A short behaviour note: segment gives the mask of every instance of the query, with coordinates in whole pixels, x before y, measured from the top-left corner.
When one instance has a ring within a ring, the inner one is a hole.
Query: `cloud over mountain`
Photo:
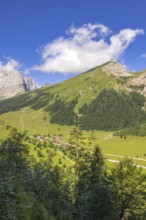
[[[46,45],[42,47],[41,54],[42,61],[39,65],[35,65],[32,69],[36,71],[40,71],[48,73],[59,73],[65,75],[72,73],[77,74],[81,72],[85,71],[97,65],[100,65],[108,61],[113,58],[119,58],[130,44],[135,40],[138,35],[144,34],[144,31],[141,29],[129,29],[129,28],[121,30],[119,33],[115,34],[112,33],[109,28],[101,24],[96,23],[94,24],[88,23],[90,24],[85,24],[81,27],[77,28],[75,26],[71,26],[67,31],[65,36],[56,39],[52,42],[50,42]]]
[[[17,61],[9,57],[5,57],[7,60],[7,62],[3,63],[5,62],[0,61],[0,71],[7,71],[11,72],[12,70],[12,72],[18,70],[20,66],[20,63]]]

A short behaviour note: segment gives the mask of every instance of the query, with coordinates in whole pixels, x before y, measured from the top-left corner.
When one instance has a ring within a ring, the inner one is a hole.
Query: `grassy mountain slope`
[[[49,103],[53,102],[54,98],[59,97],[64,100],[69,101],[74,100],[72,99],[78,98],[78,103],[76,106],[75,110],[77,110],[85,103],[89,103],[94,99],[96,98],[100,91],[104,89],[121,88],[121,85],[117,83],[117,79],[112,76],[110,76],[103,72],[101,68],[99,67],[74,77],[61,83],[56,84],[51,86],[45,86],[35,91],[18,96],[16,96],[13,98],[1,101],[0,104],[0,113],[3,113],[7,111],[13,111],[28,106],[32,107],[34,109],[38,109],[46,107]]]
[[[85,121],[82,120],[82,128],[89,129],[121,129],[132,125],[132,126],[145,120],[146,116],[141,110],[144,106],[145,100],[142,96],[137,96],[136,100],[132,98],[128,95],[127,82],[132,78],[136,77],[136,75],[129,77],[121,77],[123,76],[115,77],[114,75],[105,73],[103,67],[108,63],[90,70],[72,78],[61,83],[50,86],[45,86],[35,91],[23,94],[6,100],[0,101],[0,119],[9,117],[9,124],[13,120],[15,114],[16,116],[16,122],[18,118],[17,127],[22,128],[21,119],[19,124],[19,119],[26,118],[27,123],[29,126],[27,130],[31,129],[32,130],[40,131],[40,124],[43,124],[45,128],[49,124],[53,123],[63,125],[74,125],[74,113],[79,111]],[[125,117],[126,111],[131,116],[130,121]],[[92,122],[100,123],[100,126],[93,126],[90,122]],[[114,120],[114,125],[110,125],[113,121],[113,115],[115,115]],[[31,115],[40,115],[35,119],[33,120],[34,116]],[[85,119],[90,115],[89,121]],[[105,126],[101,126],[103,120],[104,122]],[[120,118],[120,126],[118,126],[119,122],[119,116]],[[122,95],[124,91],[126,95]],[[127,109],[123,112],[124,108]],[[131,115],[129,113],[133,111]],[[108,121],[108,127],[106,124]],[[85,124],[91,124],[90,126]]]
[[[58,94],[60,96],[64,99],[71,100],[77,97],[78,97],[78,103],[76,107],[76,110],[80,107],[85,103],[89,103],[94,99],[96,98],[100,91],[104,89],[108,89],[115,88],[117,85],[117,80],[112,76],[107,75],[107,74],[102,71],[102,68],[99,67],[99,68],[92,69],[84,73],[63,82],[64,83],[57,84],[50,88],[49,91],[54,94]]]

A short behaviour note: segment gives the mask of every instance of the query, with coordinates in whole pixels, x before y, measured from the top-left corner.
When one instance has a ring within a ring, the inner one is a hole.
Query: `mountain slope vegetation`
[[[121,129],[133,126],[136,126],[146,121],[146,115],[144,111],[145,107],[145,97],[137,92],[134,85],[130,86],[130,80],[139,76],[139,74],[136,76],[131,75],[127,77],[122,77],[121,72],[118,76],[106,73],[103,68],[107,65],[113,66],[113,70],[116,74],[116,68],[120,65],[112,61],[100,67],[94,68],[88,71],[63,82],[49,86],[45,86],[37,90],[8,99],[0,101],[0,114],[10,112],[21,111],[23,116],[22,109],[28,107],[35,111],[40,110],[45,114],[50,122],[62,125],[73,125],[75,115],[79,113],[81,124],[81,128],[88,130],[94,129],[111,130]]]
[[[144,105],[146,99],[142,96],[139,94],[135,92],[133,92],[128,95],[124,93],[120,94],[113,90],[103,90],[95,100],[89,105],[85,104],[80,110],[79,112],[82,116],[80,120],[81,120],[81,126],[83,129],[92,130],[90,129],[99,130],[117,130],[133,126],[140,123],[146,119],[146,113],[141,109]]]

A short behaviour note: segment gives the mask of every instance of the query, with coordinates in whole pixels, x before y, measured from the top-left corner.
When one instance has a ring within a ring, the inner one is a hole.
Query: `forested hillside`
[[[97,97],[90,105],[85,104],[84,106],[80,108],[79,112],[81,115],[80,122],[81,120],[81,128],[89,130],[93,129],[98,130],[116,130],[134,126],[146,120],[146,114],[142,109],[144,106],[146,98],[143,96],[135,92],[129,94],[125,94],[124,92],[120,94],[113,90],[103,90]]]
[[[127,93],[119,93],[114,90],[102,90],[96,98],[88,104],[85,104],[81,107],[80,107],[78,112],[80,116],[80,125],[82,129],[89,130],[95,129],[96,130],[114,130],[132,127],[140,124],[146,122],[146,114],[144,109],[146,98],[140,94],[135,92]],[[59,96],[55,96],[50,93],[46,93],[39,91],[35,91],[35,93],[30,93],[23,95],[10,99],[5,100],[0,102],[0,113],[19,110],[24,107],[28,106],[35,110],[41,109],[49,115],[51,123],[55,123],[61,125],[73,125],[76,112],[75,109],[79,102],[79,98],[78,97],[70,101],[64,100]]]
[[[42,220],[100,220],[120,220],[124,219],[139,220],[145,219],[146,196],[145,192],[146,176],[141,169],[136,167],[130,159],[125,159],[115,166],[110,170],[105,166],[105,162],[101,151],[99,147],[95,146],[93,151],[89,154],[82,150],[82,154],[79,153],[81,148],[78,148],[78,153],[74,155],[75,165],[71,168],[63,168],[53,165],[51,155],[48,156],[48,160],[37,163],[34,159],[30,157],[28,143],[29,138],[27,137],[25,133],[18,133],[16,129],[12,129],[7,139],[0,143],[0,219],[23,220],[41,219]],[[72,132],[72,140],[79,147],[81,143],[80,141],[82,138],[81,133],[76,127]]]

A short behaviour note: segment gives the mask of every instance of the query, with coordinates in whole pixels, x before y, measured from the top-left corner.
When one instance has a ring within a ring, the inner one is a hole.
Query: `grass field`
[[[14,112],[10,112],[0,115],[0,122],[1,120],[0,129],[0,139],[4,139],[9,133],[8,126],[15,127],[22,132],[28,129],[28,135],[31,136],[35,134],[48,135],[46,134],[55,135],[59,135],[63,134],[65,141],[68,142],[72,128],[68,126],[60,126],[56,124],[51,124],[49,121],[49,114],[41,110],[36,111],[28,107],[18,111]],[[106,158],[117,160],[122,159],[118,156],[124,156],[133,157],[137,159],[133,160],[138,164],[146,166],[146,161],[138,160],[137,158],[140,158],[146,159],[146,137],[130,136],[129,134],[126,139],[115,136],[112,135],[112,132],[99,131],[95,131],[94,135],[95,137],[95,144],[100,146]],[[58,152],[54,160],[57,165],[59,158],[63,158],[63,159],[68,165],[72,163],[64,157]],[[85,142],[91,136],[91,132],[84,131],[83,134],[86,138]],[[37,157],[36,153],[31,146],[31,150],[33,157]],[[42,152],[43,157],[45,158],[47,154],[45,149],[43,149]],[[110,154],[118,155],[116,156],[108,155]],[[86,146],[86,147],[90,149],[90,146]]]
[[[146,160],[146,137],[131,136],[127,136],[127,138],[126,139],[118,137],[113,137],[109,139],[105,140],[104,141],[100,143],[100,145],[104,153],[109,154],[114,154],[126,156],[133,157],[145,158]]]
[[[41,146],[42,147],[36,147],[32,144],[28,143],[26,143],[29,147],[30,155],[36,162],[40,162],[41,160],[46,161],[48,160],[50,154],[51,155],[52,155],[53,160],[53,164],[55,165],[59,164],[60,167],[64,166],[64,165],[68,167],[68,166],[72,166],[74,164],[66,157],[64,157],[64,155],[60,153],[57,149],[51,148],[48,144],[45,148]],[[41,155],[42,156],[38,156],[38,153],[39,152],[40,154],[39,155]]]
[[[8,132],[6,128],[6,126],[16,127],[18,130],[23,132],[23,131],[27,130],[29,135],[40,134],[44,135],[49,133],[50,134],[63,134],[67,137],[69,134],[72,128],[71,128],[67,126],[60,126],[55,124],[51,124],[49,121],[49,114],[41,110],[36,111],[31,109],[32,108],[24,108],[24,109],[20,111],[10,112],[0,115],[0,120],[3,121],[4,121],[4,125],[0,125],[0,129],[1,133],[0,136],[6,136]]]

